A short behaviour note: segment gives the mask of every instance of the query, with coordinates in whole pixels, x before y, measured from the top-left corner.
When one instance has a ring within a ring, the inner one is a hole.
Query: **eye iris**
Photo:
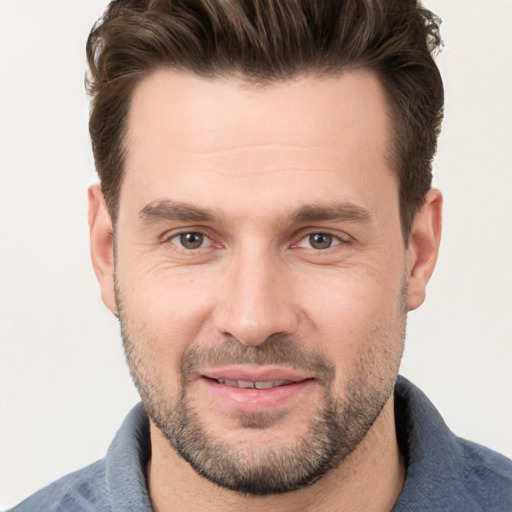
[[[180,235],[180,242],[183,247],[187,249],[196,249],[200,247],[203,243],[204,239],[204,235],[200,233],[184,233]]]
[[[309,236],[309,241],[311,246],[316,249],[325,249],[329,248],[332,244],[332,236],[327,234],[317,233],[318,234],[313,234]]]

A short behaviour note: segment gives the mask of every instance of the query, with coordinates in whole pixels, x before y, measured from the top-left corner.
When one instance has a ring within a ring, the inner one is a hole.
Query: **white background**
[[[0,0],[0,507],[7,507],[60,476],[102,457],[118,426],[137,397],[125,368],[117,322],[103,306],[89,261],[86,219],[86,186],[95,179],[87,131],[87,105],[83,85],[85,41],[90,27],[103,10],[106,0]],[[408,342],[402,372],[428,393],[455,432],[512,456],[512,65],[511,0],[431,0],[426,4],[444,18],[443,33],[446,46],[439,59],[447,90],[446,119],[435,164],[435,184],[445,192],[445,226],[440,260],[424,307],[410,315]]]

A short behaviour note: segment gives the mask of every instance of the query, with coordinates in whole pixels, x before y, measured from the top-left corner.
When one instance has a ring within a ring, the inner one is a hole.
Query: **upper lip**
[[[277,381],[300,382],[314,377],[312,375],[296,369],[277,367],[241,366],[231,366],[229,367],[222,367],[209,369],[199,372],[202,377],[216,380],[220,379],[238,381],[258,382],[271,381]]]

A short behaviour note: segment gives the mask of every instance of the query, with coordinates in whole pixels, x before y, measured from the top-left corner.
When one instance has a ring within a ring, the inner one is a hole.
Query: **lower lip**
[[[244,388],[240,388],[226,385],[214,380],[202,377],[200,381],[216,399],[220,400],[231,408],[248,412],[260,412],[273,410],[289,404],[292,400],[301,396],[313,386],[315,381],[310,379],[295,383],[266,389]]]

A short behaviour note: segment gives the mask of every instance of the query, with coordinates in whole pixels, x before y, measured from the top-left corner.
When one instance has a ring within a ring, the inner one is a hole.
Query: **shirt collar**
[[[407,464],[406,480],[393,512],[403,512],[413,510],[420,510],[424,512],[444,510],[477,510],[481,509],[469,497],[464,485],[465,455],[457,437],[450,431],[439,413],[423,392],[402,376],[398,376],[395,388],[395,419],[398,442]]]

